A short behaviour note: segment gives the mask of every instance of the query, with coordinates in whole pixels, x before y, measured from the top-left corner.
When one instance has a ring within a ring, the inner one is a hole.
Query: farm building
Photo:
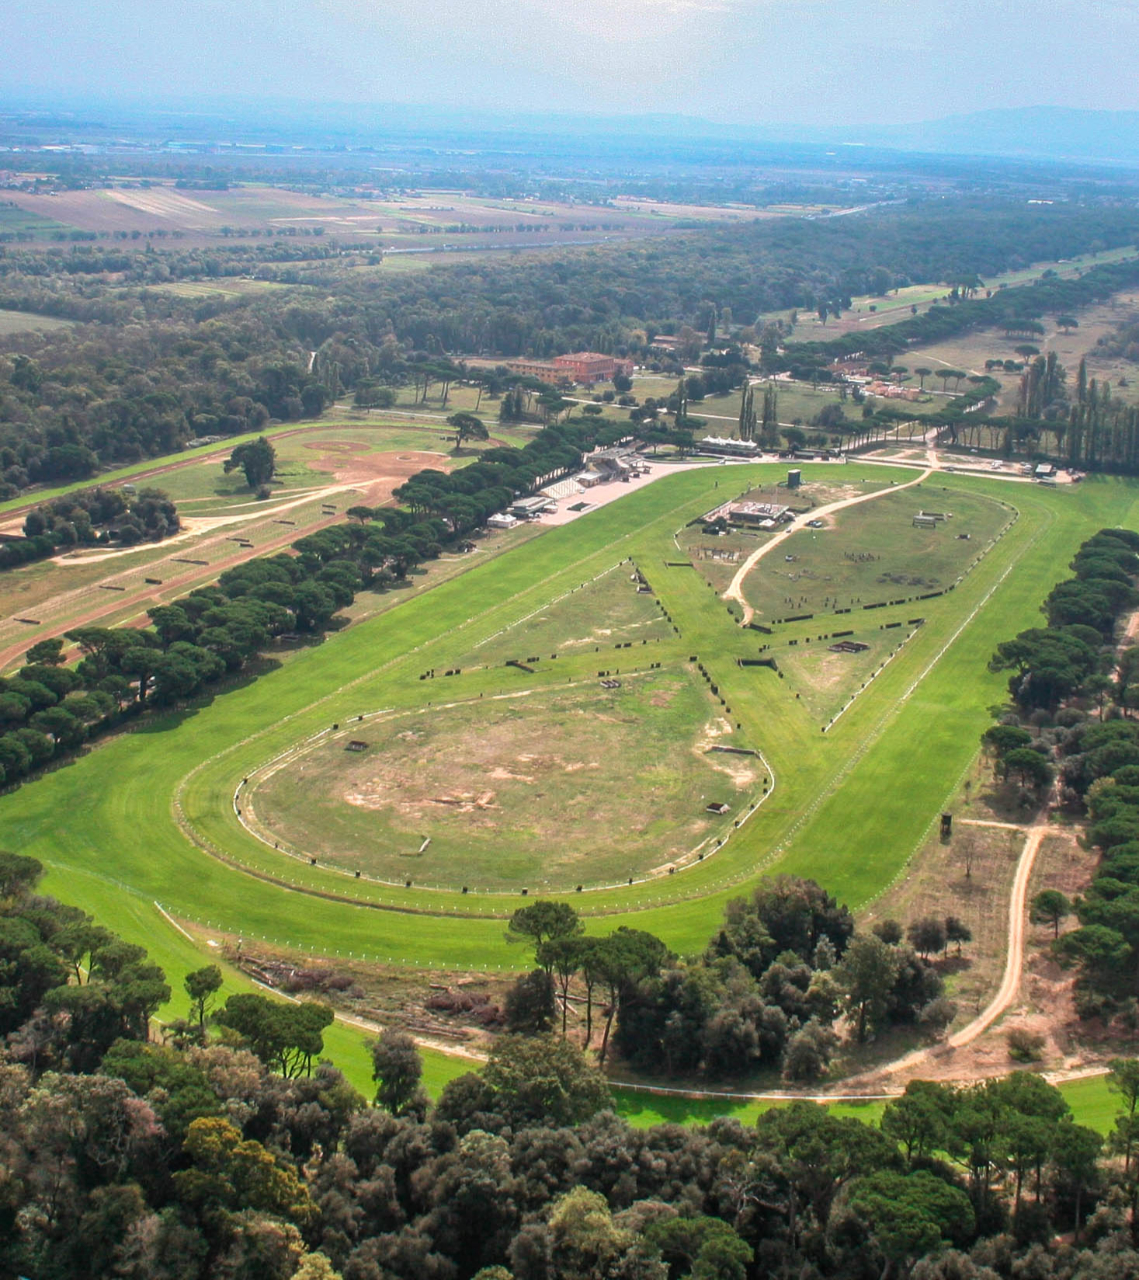
[[[788,506],[759,502],[742,501],[730,504],[728,511],[728,519],[742,524],[759,525],[769,521],[776,524],[791,522],[795,517]]]
[[[702,451],[707,453],[746,457],[757,456],[760,452],[760,446],[755,441],[746,441],[734,438],[724,438],[709,436],[704,438],[699,442],[699,446]]]
[[[549,509],[551,500],[543,495],[537,495],[516,500],[509,508],[509,513],[521,519],[534,519]]]

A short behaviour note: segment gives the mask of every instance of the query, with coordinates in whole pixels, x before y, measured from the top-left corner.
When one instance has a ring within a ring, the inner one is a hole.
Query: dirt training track
[[[167,541],[171,554],[141,566],[114,570],[98,581],[56,594],[47,605],[35,609],[40,626],[32,627],[7,620],[0,624],[0,634],[17,635],[0,649],[0,670],[19,659],[32,643],[64,635],[67,631],[113,619],[133,625],[145,625],[147,609],[216,579],[220,573],[253,558],[286,550],[294,541],[344,520],[343,512],[324,514],[269,537],[259,535],[255,546],[239,547],[232,541],[234,531],[304,505],[317,506],[338,494],[359,494],[361,502],[374,506],[391,503],[393,490],[418,471],[441,462],[439,453],[403,451],[345,460],[344,474],[352,479],[336,477],[337,483],[307,492],[301,497],[269,505],[253,504],[246,515],[189,518],[190,529]],[[187,568],[173,562],[191,551],[209,564]],[[139,584],[139,576],[161,577],[161,584]],[[90,563],[89,557],[81,557],[72,563]],[[123,552],[106,553],[118,560]],[[210,460],[195,456],[195,464]],[[160,469],[166,472],[186,462]],[[210,553],[224,551],[216,560]]]

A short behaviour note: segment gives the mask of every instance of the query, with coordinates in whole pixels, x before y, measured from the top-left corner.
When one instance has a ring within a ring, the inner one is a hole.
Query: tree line
[[[1059,802],[1071,812],[1088,814],[1087,841],[1103,853],[1087,892],[1074,902],[1058,891],[1045,890],[1033,900],[1033,917],[1054,927],[1053,953],[1064,965],[1078,968],[1074,1002],[1080,1018],[1127,1021],[1134,1018],[1139,992],[1139,725],[1129,714],[1139,703],[1139,648],[1130,645],[1117,655],[1112,637],[1119,621],[1139,605],[1139,534],[1124,529],[1105,529],[1083,543],[1072,562],[1074,577],[1055,586],[1044,605],[1048,626],[1027,631],[999,646],[990,664],[993,670],[1010,670],[1011,709],[982,738],[1000,777],[1017,778],[1039,796],[1056,778]],[[1061,935],[1060,924],[1074,914],[1079,926]]]
[[[790,876],[762,880],[751,896],[728,903],[723,924],[701,954],[680,958],[651,933],[623,926],[605,937],[586,935],[574,910],[564,903],[540,902],[518,910],[512,919],[510,933],[531,940],[538,968],[517,982],[506,1002],[507,1026],[531,1034],[555,1028],[589,1051],[598,1035],[597,1061],[603,1066],[612,1051],[639,1071],[673,1078],[700,1075],[717,1080],[776,1070],[791,1084],[823,1079],[840,1044],[840,1022],[857,1045],[900,1025],[910,1025],[936,1038],[956,1016],[956,1006],[944,996],[944,981],[931,957],[970,940],[971,929],[957,918],[917,920],[905,931],[897,921],[882,920],[869,932],[856,934],[851,914],[814,882]]]
[[[1137,1272],[1139,1063],[1114,1060],[1111,1081],[1120,1102],[1109,1138],[1076,1123],[1059,1089],[1028,1073],[961,1087],[915,1081],[871,1125],[805,1101],[776,1106],[750,1126],[722,1117],[703,1127],[667,1123],[636,1129],[615,1115],[607,1081],[572,1043],[556,1035],[500,1036],[484,1065],[448,1082],[433,1105],[422,1088],[423,1065],[411,1038],[391,1028],[370,1044],[375,1099],[363,1096],[320,1056],[327,1007],[235,993],[219,1006],[222,975],[212,964],[183,976],[189,1013],[154,1038],[152,1015],[171,996],[167,978],[144,954],[80,912],[38,892],[41,867],[32,858],[0,856],[0,1027],[0,1270],[43,1280],[698,1280],[771,1280],[792,1275],[827,1280],[1114,1280]]]
[[[256,661],[287,637],[310,637],[327,632],[361,590],[384,590],[405,579],[413,569],[483,527],[487,518],[545,476],[578,467],[586,450],[617,435],[611,425],[588,419],[546,427],[522,448],[505,447],[485,451],[478,461],[449,475],[429,468],[412,476],[396,493],[405,507],[351,508],[348,520],[297,540],[288,553],[253,558],[222,573],[214,585],[198,588],[170,604],[150,609],[148,629],[83,627],[65,633],[83,657],[69,666],[63,639],[44,640],[30,647],[16,676],[0,679],[0,784],[13,784],[81,747],[83,743],[153,709],[162,710],[195,697],[240,673],[260,670]],[[239,446],[223,466],[251,469],[251,484],[273,473],[273,447],[264,439]],[[94,511],[126,501],[115,491],[94,490],[85,497]],[[70,495],[50,505],[74,523],[84,506]],[[169,505],[141,492],[135,502],[140,510],[172,511]]]

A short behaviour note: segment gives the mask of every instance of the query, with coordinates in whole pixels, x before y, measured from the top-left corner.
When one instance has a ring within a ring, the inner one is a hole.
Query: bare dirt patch
[[[728,802],[738,814],[757,779],[755,757],[707,751],[708,746],[732,743],[732,725],[717,715],[707,690],[673,670],[642,673],[609,690],[592,681],[518,697],[480,700],[398,715],[351,731],[369,743],[364,751],[348,755],[340,738],[328,740],[269,770],[247,796],[248,813],[262,835],[292,852],[311,854],[385,879],[412,878],[420,884],[468,884],[473,888],[611,883],[647,873],[661,862],[682,863],[731,821],[705,811],[711,801]],[[652,697],[663,689],[671,695],[663,706]]]

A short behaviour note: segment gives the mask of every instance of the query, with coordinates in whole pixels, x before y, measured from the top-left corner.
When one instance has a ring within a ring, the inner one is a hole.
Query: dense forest
[[[150,1019],[170,994],[170,979],[145,954],[77,910],[38,892],[41,867],[31,859],[0,853],[0,1024],[7,1038],[0,1066],[0,1271],[46,1280],[486,1280],[759,1280],[787,1276],[852,1280],[1114,1280],[1139,1273],[1135,1173],[1139,1064],[1121,1059],[1111,1065],[1121,1108],[1109,1140],[1074,1122],[1060,1091],[1029,1073],[962,1087],[916,1082],[887,1106],[877,1127],[804,1101],[773,1108],[751,1127],[723,1118],[703,1128],[667,1124],[636,1130],[615,1115],[607,1082],[570,1041],[550,1033],[500,1036],[485,1065],[449,1082],[433,1106],[420,1086],[422,1065],[412,1040],[388,1029],[371,1045],[375,1100],[363,1097],[320,1055],[331,1008],[237,993],[220,1004],[221,971],[213,965],[182,976],[191,1014],[153,1038]]]
[[[1133,243],[1139,235],[1139,217],[1124,206],[1075,204],[1031,209],[1013,202],[914,201],[838,220],[777,219],[586,251],[453,265],[394,276],[353,270],[369,256],[334,243],[282,241],[217,249],[74,247],[65,252],[0,249],[0,307],[76,320],[73,330],[0,338],[0,492],[9,496],[30,485],[82,479],[103,468],[181,449],[192,439],[259,430],[269,421],[318,416],[329,403],[364,383],[397,386],[416,380],[434,362],[462,375],[448,355],[547,356],[581,347],[640,356],[657,333],[712,332],[753,324],[766,311],[798,307],[840,312],[854,294],[931,281],[945,282],[957,302],[857,337],[863,349],[887,359],[914,340],[930,340],[971,328],[1029,324],[1052,308],[1071,309],[1104,296],[1137,277],[1135,264],[1097,267],[1075,280],[1052,280],[974,298],[983,276],[1033,262]],[[157,287],[176,279],[207,280],[245,274],[294,286],[243,298],[183,298]],[[852,339],[787,346],[762,367],[816,369],[851,349]]]

